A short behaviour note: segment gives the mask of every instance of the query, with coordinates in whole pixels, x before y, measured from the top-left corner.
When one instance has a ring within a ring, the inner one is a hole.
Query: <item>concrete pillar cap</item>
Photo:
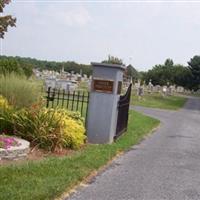
[[[114,64],[101,63],[95,62],[91,62],[91,65],[94,66],[105,67],[112,68],[116,68],[120,69],[124,71],[126,67],[124,65]]]

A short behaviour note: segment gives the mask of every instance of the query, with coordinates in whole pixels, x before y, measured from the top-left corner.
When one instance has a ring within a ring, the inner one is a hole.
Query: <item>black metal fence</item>
[[[78,111],[80,112],[82,117],[87,118],[87,114],[89,99],[89,92],[81,91],[74,91],[72,92],[59,89],[51,88],[49,87],[46,93],[47,93],[46,100],[47,98],[46,107],[54,108],[57,107],[61,108],[65,108],[72,111]]]
[[[114,138],[116,139],[117,138],[124,132],[127,130],[128,121],[129,109],[131,93],[131,90],[132,84],[130,84],[125,95],[121,96],[120,97],[118,104],[118,116],[117,121],[116,134]]]

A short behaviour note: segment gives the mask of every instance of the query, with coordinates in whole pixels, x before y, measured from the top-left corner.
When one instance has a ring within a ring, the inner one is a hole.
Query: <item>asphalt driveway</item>
[[[81,188],[68,199],[73,200],[200,200],[200,98],[190,97],[184,108],[178,111],[167,111],[156,109],[151,109],[139,107],[134,107],[135,110],[145,113],[147,115],[157,118],[161,121],[161,125],[157,131],[151,136],[114,161],[109,168],[100,175],[96,177],[94,181],[86,186]]]

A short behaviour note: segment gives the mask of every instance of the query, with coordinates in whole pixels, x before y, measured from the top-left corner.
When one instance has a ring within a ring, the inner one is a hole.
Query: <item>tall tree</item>
[[[149,82],[151,78],[151,80],[154,85],[158,85],[156,84],[162,85],[166,85],[168,83],[173,84],[173,73],[174,67],[173,60],[169,59],[166,59],[165,63],[161,65],[162,64],[156,65],[152,68],[154,69],[149,70],[145,75],[145,81],[148,82]]]
[[[199,89],[200,89],[200,56],[196,56],[198,55],[194,56],[193,59],[192,57],[188,63],[190,71],[191,71],[191,86],[192,84],[191,88],[195,90],[195,91]]]
[[[155,65],[152,69],[145,73],[143,73],[143,78],[147,83],[151,79],[153,84],[155,85],[159,84],[160,85],[167,85],[167,83],[173,84],[187,88],[191,88],[190,85],[190,80],[191,74],[189,69],[188,68],[181,65],[174,65],[173,60],[171,59],[166,59],[166,60],[163,65]]]
[[[131,65],[129,64],[126,69],[127,76],[131,77],[134,81],[135,80],[139,78],[139,74],[137,70]]]
[[[173,78],[173,82],[175,85],[182,86],[185,88],[190,89],[190,85],[191,85],[190,81],[191,77],[191,73],[188,67],[185,67],[179,64],[178,65],[174,65],[172,73]]]
[[[174,64],[172,59],[168,58],[168,60],[167,58],[164,64],[164,66],[173,66]]]
[[[16,23],[16,18],[14,18],[10,15],[5,15],[7,16],[0,16],[0,38],[4,38],[5,32],[7,32],[9,26],[13,27],[17,25],[15,25]],[[0,0],[0,13],[3,13],[3,10],[6,4],[8,4],[12,1],[10,0]]]

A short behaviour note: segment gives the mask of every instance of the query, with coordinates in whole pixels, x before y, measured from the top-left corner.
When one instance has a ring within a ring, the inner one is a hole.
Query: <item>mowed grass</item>
[[[176,110],[183,107],[187,99],[187,98],[180,96],[167,96],[163,97],[162,95],[158,93],[146,94],[140,99],[138,97],[134,92],[131,97],[131,104],[134,105],[142,106],[146,107],[157,108],[163,109]]]
[[[110,145],[109,144],[101,145],[86,145],[83,149],[76,152],[69,156],[60,158],[56,157],[47,158],[41,161],[27,161],[23,164],[4,166],[0,166],[0,199],[3,200],[7,199],[12,200],[45,200],[54,199],[55,197],[59,197],[62,193],[68,191],[86,177],[100,168],[120,152],[127,150],[133,145],[137,143],[154,128],[160,124],[158,120],[143,115],[134,111],[130,111],[129,124],[127,132],[114,143]]]

